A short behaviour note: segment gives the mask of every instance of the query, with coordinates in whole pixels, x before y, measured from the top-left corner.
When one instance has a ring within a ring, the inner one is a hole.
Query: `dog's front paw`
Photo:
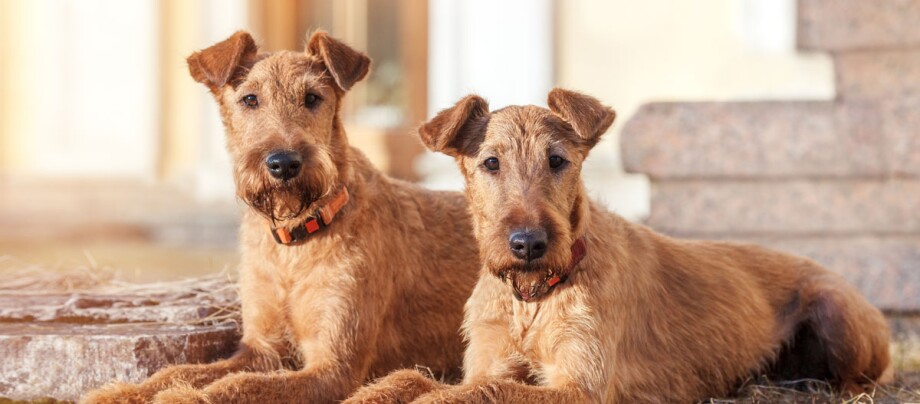
[[[212,402],[205,393],[188,385],[180,384],[160,392],[154,396],[153,401],[154,404],[209,404]]]
[[[515,389],[518,384],[514,382],[505,380],[492,380],[487,383],[476,383],[452,386],[423,395],[411,402],[414,404],[439,404],[480,403],[513,402],[531,402],[532,400],[522,400],[523,396],[518,396],[514,394],[507,394]]]
[[[459,403],[463,402],[457,397],[457,395],[455,390],[456,388],[440,391],[436,391],[425,394],[418,397],[414,400],[410,402],[413,404],[436,404]]]
[[[409,402],[424,394],[444,387],[437,382],[414,370],[401,370],[392,373],[385,377],[378,380],[372,384],[361,388],[343,403],[354,404],[380,404]]]
[[[156,391],[151,389],[146,386],[120,382],[107,385],[95,390],[88,392],[80,401],[81,404],[106,404],[110,403],[127,404],[146,404]]]

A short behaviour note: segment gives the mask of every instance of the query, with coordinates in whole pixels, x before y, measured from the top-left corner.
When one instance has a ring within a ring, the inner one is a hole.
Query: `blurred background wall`
[[[1,0],[0,5],[0,191],[0,257],[55,266],[80,263],[121,268],[129,278],[156,279],[199,274],[234,266],[237,212],[217,109],[204,87],[189,78],[184,57],[243,28],[251,31],[265,50],[301,49],[308,32],[323,28],[369,54],[374,60],[371,77],[349,94],[345,113],[350,140],[386,172],[437,188],[460,189],[463,183],[450,159],[424,152],[411,132],[415,126],[469,92],[478,92],[496,109],[508,104],[545,104],[545,95],[554,86],[570,87],[598,97],[619,112],[618,122],[593,153],[584,171],[590,191],[612,209],[638,221],[649,214],[649,182],[643,174],[624,174],[620,157],[618,133],[642,103],[657,100],[833,99],[835,74],[829,56],[796,50],[796,2],[792,0],[649,0],[641,2],[622,0],[373,0]]]

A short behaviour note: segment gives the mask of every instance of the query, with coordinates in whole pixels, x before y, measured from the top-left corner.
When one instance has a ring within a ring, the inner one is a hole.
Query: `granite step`
[[[798,48],[805,50],[839,52],[864,49],[883,49],[920,46],[920,0],[885,0],[881,1],[849,0],[798,0],[797,24]]]
[[[920,177],[920,98],[913,97],[891,101],[857,101],[845,103],[813,101],[739,102],[693,102],[655,103],[644,105],[624,126],[621,136],[621,148],[626,172],[647,174],[654,180],[689,179],[711,179],[859,178]]]
[[[0,359],[0,397],[17,400],[30,400],[46,397],[62,400],[76,400],[86,392],[114,380],[138,383],[167,365],[209,362],[229,356],[236,348],[239,338],[239,300],[234,283],[224,275],[203,278],[152,284],[125,284],[111,281],[75,290],[58,290],[47,285],[67,282],[48,282],[48,277],[41,277],[42,282],[33,282],[28,279],[7,279],[0,283]]]
[[[896,179],[886,180],[805,180],[759,181],[732,180],[720,181],[665,181],[653,183],[651,191],[651,213],[647,221],[650,226],[665,232],[678,235],[730,236],[811,235],[845,235],[874,234],[883,235],[920,234],[920,181]]]

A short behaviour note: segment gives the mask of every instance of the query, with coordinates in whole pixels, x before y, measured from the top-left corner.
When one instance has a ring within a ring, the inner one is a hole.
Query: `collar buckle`
[[[269,230],[277,244],[288,245],[293,244],[304,240],[308,238],[313,234],[329,226],[337,213],[342,209],[349,199],[347,188],[343,188],[341,192],[327,205],[316,209],[312,214],[306,217],[304,221],[290,228],[282,227],[273,227]]]

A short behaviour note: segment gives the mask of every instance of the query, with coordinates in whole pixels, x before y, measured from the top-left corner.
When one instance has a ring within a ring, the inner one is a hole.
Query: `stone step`
[[[654,179],[747,178],[876,178],[892,176],[920,176],[920,98],[915,97],[896,101],[881,102],[859,101],[843,103],[827,102],[701,102],[655,103],[644,105],[623,127],[621,139],[624,166],[627,172],[647,174]]]
[[[62,400],[77,400],[88,391],[114,380],[140,382],[162,368],[172,364],[208,362],[229,356],[235,349],[239,338],[237,327],[231,324],[211,325],[120,324],[84,325],[57,323],[0,323],[0,397],[18,400],[29,400],[46,397]]]
[[[834,61],[836,73],[836,87],[839,98],[846,100],[855,100],[897,98],[910,97],[920,95],[920,48],[904,50],[884,51],[866,51],[842,53],[834,56]]]
[[[841,275],[858,288],[869,301],[881,309],[889,313],[916,313],[920,308],[920,235],[914,236],[881,237],[871,236],[835,237],[733,237],[720,239],[758,244],[762,246],[811,258]],[[691,236],[687,238],[707,238],[703,236]]]
[[[175,282],[138,285],[112,283],[74,291],[43,291],[41,285],[55,284],[51,282],[30,283],[25,279],[0,281],[0,359],[0,398],[27,400],[48,397],[60,400],[76,400],[86,392],[114,380],[139,382],[163,367],[174,364],[208,362],[229,356],[236,348],[239,338],[239,302],[234,284],[221,276]]]
[[[913,234],[920,234],[920,181],[895,179],[891,180],[799,180],[777,181],[669,181],[653,183],[651,193],[651,213],[647,221],[650,226],[671,234],[682,235],[728,236],[755,235],[798,235]]]
[[[797,42],[800,49],[837,52],[864,49],[882,49],[920,46],[920,0],[884,0],[880,1],[852,0],[798,0]]]

